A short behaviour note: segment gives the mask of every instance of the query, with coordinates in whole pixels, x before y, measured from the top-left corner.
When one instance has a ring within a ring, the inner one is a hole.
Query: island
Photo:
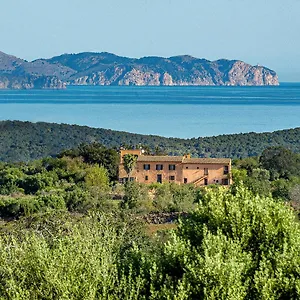
[[[0,51],[0,89],[64,89],[67,85],[112,86],[231,86],[256,86],[279,85],[278,77],[275,71],[260,65],[253,66],[240,60],[233,60],[221,59],[214,61],[196,58],[188,55],[175,56],[167,58],[150,56],[137,59],[118,56],[114,54],[105,52],[100,53],[86,52],[75,54],[64,54],[48,59],[38,59],[30,62],[4,53]]]

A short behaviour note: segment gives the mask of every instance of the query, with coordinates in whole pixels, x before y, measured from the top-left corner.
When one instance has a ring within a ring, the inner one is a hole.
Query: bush
[[[170,212],[179,211],[179,212],[192,210],[195,206],[195,202],[197,191],[194,185],[179,185],[171,183],[162,183],[164,184],[153,185],[151,186],[154,192],[154,197],[153,204],[158,211]]]
[[[86,172],[85,181],[87,187],[96,189],[95,188],[100,192],[107,192],[109,189],[109,179],[108,172],[103,166],[95,165],[93,166],[88,168]]]
[[[79,188],[74,188],[70,189],[66,192],[64,197],[67,209],[72,212],[73,211],[82,212],[86,212],[90,206],[91,200],[91,196],[89,192]]]
[[[198,198],[199,203],[196,210],[187,218],[180,221],[177,231],[173,231],[169,241],[163,244],[155,245],[145,238],[138,223],[125,216],[113,214],[107,215],[97,213],[88,217],[81,217],[75,222],[67,222],[63,214],[57,228],[53,227],[48,214],[40,232],[35,230],[14,232],[0,235],[0,269],[1,277],[0,294],[3,299],[255,299],[300,299],[300,226],[290,208],[272,198],[255,195],[242,186],[236,186],[234,195],[230,190],[220,187],[209,189]],[[127,189],[134,187],[136,183],[129,183]]]
[[[121,299],[140,299],[139,290],[143,284],[142,278],[132,278],[124,274],[119,268],[121,258],[126,252],[126,247],[130,246],[128,239],[131,235],[130,228],[124,223],[119,223],[113,220],[115,216],[97,215],[87,218],[76,224],[63,225],[64,230],[57,230],[54,235],[46,238],[42,235],[34,232],[23,232],[22,238],[18,238],[14,235],[0,236],[0,268],[1,276],[0,295],[1,299]]]
[[[275,201],[269,197],[255,196],[243,187],[239,187],[234,196],[228,191],[212,190],[205,194],[198,208],[189,219],[184,220],[179,227],[179,232],[167,249],[168,256],[173,257],[171,267],[175,268],[175,272],[180,274],[178,267],[182,274],[181,279],[186,289],[190,290],[191,298],[209,299],[214,298],[233,299],[295,299],[300,297],[300,272],[298,267],[300,262],[300,243],[299,239],[300,229],[292,211],[282,204]]]
[[[125,192],[121,207],[130,209],[134,208],[138,208],[139,204],[145,201],[149,201],[149,197],[148,190],[147,186],[145,184],[141,184],[133,181],[127,181],[124,187],[124,192]]]
[[[41,207],[42,207],[46,210],[51,209],[58,210],[62,210],[66,209],[66,204],[62,195],[57,194],[53,194],[49,193],[50,194],[41,195],[37,196],[36,200],[40,203],[41,203]]]
[[[41,203],[34,198],[30,197],[13,198],[9,197],[7,198],[2,198],[0,201],[0,217],[5,219],[10,218],[18,218],[22,216],[28,216],[37,212],[41,209]]]

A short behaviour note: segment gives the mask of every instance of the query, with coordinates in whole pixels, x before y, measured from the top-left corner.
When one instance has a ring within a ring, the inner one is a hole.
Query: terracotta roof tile
[[[182,162],[183,157],[181,156],[145,156],[141,155],[143,156],[139,156],[137,161],[140,162]]]
[[[232,159],[226,158],[184,158],[183,161],[183,163],[196,164],[229,164],[231,160]]]
[[[137,161],[140,162],[180,162],[190,164],[230,164],[231,160],[232,159],[226,158],[185,158],[182,156],[146,156],[142,155],[140,156],[139,156]]]

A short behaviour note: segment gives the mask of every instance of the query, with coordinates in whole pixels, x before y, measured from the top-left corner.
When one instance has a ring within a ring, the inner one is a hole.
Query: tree
[[[110,180],[117,180],[118,176],[119,155],[117,151],[113,149],[106,148],[106,147],[99,143],[94,143],[90,144],[80,144],[78,148],[73,149],[64,151],[59,154],[59,157],[68,156],[74,158],[79,156],[82,157],[85,163],[102,165],[106,169],[107,169]]]
[[[89,187],[96,187],[101,191],[108,191],[109,187],[109,181],[108,172],[103,166],[95,165],[87,169],[87,173],[85,177],[85,182],[88,188]]]
[[[167,244],[164,250],[164,255],[161,260],[161,273],[166,272],[171,276],[170,282],[175,279],[177,283],[175,291],[184,290],[187,295],[186,299],[300,299],[300,274],[299,270],[300,254],[300,227],[292,211],[282,203],[275,201],[271,198],[255,195],[240,185],[233,196],[230,191],[221,189],[209,190],[200,202],[197,210],[179,224],[178,233],[174,233],[173,241]],[[169,289],[174,289],[174,285],[170,285]]]
[[[243,159],[237,160],[234,161],[235,165],[240,169],[244,169],[247,170],[247,174],[250,175],[251,175],[253,170],[259,168],[259,162],[257,157],[248,157]]]
[[[299,161],[298,156],[291,151],[280,146],[275,147],[270,147],[264,150],[260,158],[260,163],[263,168],[269,170],[271,175],[271,179],[284,178],[288,178],[293,175],[299,175],[299,168],[300,164]]]
[[[128,176],[128,181],[130,177],[130,175],[136,164],[138,156],[131,154],[125,154],[123,158],[123,162],[124,168]]]

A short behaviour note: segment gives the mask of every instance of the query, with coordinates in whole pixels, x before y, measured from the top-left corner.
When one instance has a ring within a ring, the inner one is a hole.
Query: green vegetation
[[[136,156],[132,154],[126,154],[125,156],[124,154],[123,160],[124,168],[128,176],[128,180],[130,177],[130,175],[134,168],[136,164],[137,160],[137,156]]]
[[[119,156],[115,150],[107,148],[97,143],[87,145],[81,145],[77,148],[60,152],[57,158],[46,158],[26,163],[1,163],[0,168],[0,218],[8,219],[31,215],[35,213],[44,213],[50,210],[59,210],[72,212],[85,213],[91,210],[106,210],[108,206],[127,208],[139,213],[157,212],[158,211],[166,212],[190,210],[194,205],[194,197],[195,189],[191,186],[178,186],[174,184],[155,185],[148,186],[129,181],[125,186],[117,184],[117,179]],[[129,176],[137,158],[132,155],[128,155],[124,158]]]
[[[0,163],[0,299],[246,299],[300,299],[300,226],[299,222],[300,202],[300,155],[281,147],[266,148],[260,156],[235,160],[232,174],[234,183],[229,189],[219,185],[197,188],[192,185],[160,184],[147,185],[129,181],[120,186],[115,180],[118,155],[116,151],[94,143],[62,152],[55,158],[46,158],[25,163]],[[146,223],[150,215],[156,220],[181,215],[179,221],[157,225]],[[133,157],[128,156],[128,175],[134,161]]]
[[[28,220],[11,225],[8,235],[3,228],[0,237],[0,266],[1,278],[0,299],[237,299],[298,299],[300,295],[300,274],[299,270],[300,256],[300,229],[293,213],[287,206],[268,197],[256,196],[241,185],[233,193],[223,188],[209,190],[202,197],[193,213],[179,223],[178,229],[170,233],[166,242],[145,236],[137,222],[125,220],[120,216],[110,213],[95,213],[91,215],[71,219],[65,214],[48,215],[43,219]]]
[[[237,160],[234,161],[233,179],[235,183],[232,188],[239,185],[242,182],[250,190],[255,194],[267,196],[271,195],[275,199],[282,201],[288,201],[300,214],[300,155],[292,152],[282,147],[271,147],[266,149],[265,149],[260,157],[254,157]]]
[[[103,129],[91,128],[84,126],[44,123],[35,123],[15,121],[2,121],[0,124],[0,161],[14,162],[19,161],[29,161],[55,155],[65,149],[77,148],[81,143],[90,144],[96,142],[110,148],[118,148],[121,146],[129,147],[142,145],[148,152],[157,153],[166,153],[172,155],[180,155],[188,153],[195,157],[219,157],[242,158],[260,155],[264,149],[273,146],[282,146],[296,153],[300,153],[300,128],[271,132],[273,133],[250,133],[226,135],[188,139],[170,138],[148,135],[142,135]]]

